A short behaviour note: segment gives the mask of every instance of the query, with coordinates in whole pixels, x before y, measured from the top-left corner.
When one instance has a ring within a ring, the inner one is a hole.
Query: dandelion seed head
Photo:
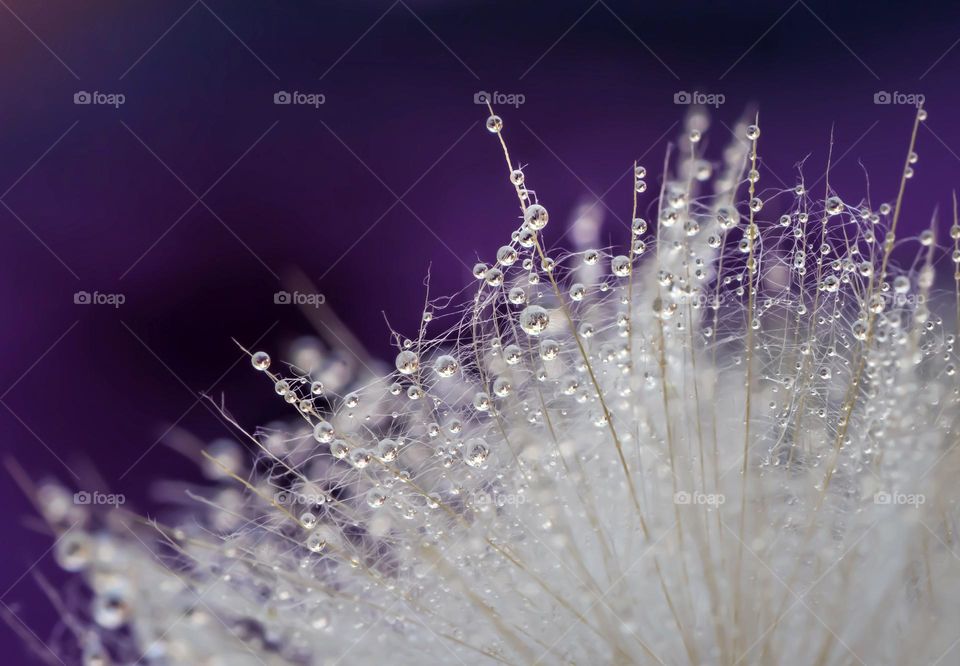
[[[148,663],[241,663],[251,655],[264,664],[332,664],[341,659],[403,663],[612,663],[927,663],[948,649],[960,616],[955,601],[960,579],[953,553],[958,515],[951,475],[957,471],[956,323],[938,313],[934,252],[960,261],[957,248],[938,248],[934,232],[916,237],[917,261],[901,269],[891,258],[899,208],[827,194],[817,199],[805,185],[761,191],[760,127],[743,124],[719,163],[700,154],[709,123],[698,115],[685,127],[646,220],[633,210],[622,247],[599,247],[587,213],[574,249],[545,246],[549,215],[522,169],[509,163],[506,180],[522,205],[513,234],[492,240],[493,257],[473,267],[474,280],[459,297],[429,300],[418,332],[394,337],[398,350],[391,370],[331,380],[322,361],[275,371],[266,352],[252,353],[251,362],[292,410],[289,423],[255,431],[207,448],[208,485],[192,491],[197,509],[175,525],[145,525],[74,506],[64,488],[51,484],[38,488],[45,520],[60,531],[79,517],[79,526],[56,543],[57,562],[83,578],[93,594],[79,640],[90,661],[132,654]],[[647,169],[635,164],[632,196],[645,203]],[[503,140],[503,120],[491,114],[485,127]],[[904,180],[919,163],[911,145]]]

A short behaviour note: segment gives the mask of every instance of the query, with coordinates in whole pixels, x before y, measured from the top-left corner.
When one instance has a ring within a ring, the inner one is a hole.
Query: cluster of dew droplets
[[[462,659],[533,663],[540,653],[571,663],[650,662],[648,648],[666,663],[686,662],[690,651],[684,631],[706,617],[731,618],[743,609],[721,592],[736,585],[732,566],[735,540],[699,541],[701,524],[712,539],[724,534],[718,507],[679,507],[675,493],[692,489],[735,496],[741,480],[722,474],[736,468],[747,422],[748,461],[760,470],[749,486],[762,508],[743,540],[778,567],[801,553],[809,562],[846,545],[844,527],[857,513],[840,511],[858,497],[863,478],[901,479],[903,466],[947,441],[945,384],[926,375],[937,362],[957,404],[955,338],[927,304],[933,281],[932,260],[914,272],[899,272],[885,261],[893,238],[892,206],[847,203],[830,190],[816,200],[803,182],[785,191],[760,190],[756,124],[737,125],[737,140],[717,163],[705,158],[706,116],[694,113],[688,118],[655,202],[648,202],[647,169],[633,165],[633,212],[624,222],[625,246],[601,250],[595,237],[570,251],[549,250],[543,235],[551,216],[502,144],[521,211],[513,232],[487,261],[476,262],[465,302],[427,301],[417,335],[393,337],[396,349],[389,372],[334,384],[313,368],[277,370],[266,352],[251,353],[250,361],[296,415],[289,433],[268,430],[248,437],[257,446],[257,465],[247,470],[238,448],[210,446],[206,468],[217,487],[202,525],[163,534],[196,563],[190,574],[231,590],[211,602],[258,627],[268,650],[292,659],[348,648],[364,658],[389,657],[403,663],[448,661],[451,649]],[[736,627],[690,633],[704,663],[731,656],[731,643],[766,639],[742,614]],[[103,628],[119,628],[133,613],[130,587],[107,577],[97,589],[94,619]],[[58,560],[70,571],[81,571],[98,550],[80,531],[57,542]],[[814,507],[835,467],[834,494],[824,502],[838,519],[822,535],[791,511]],[[776,633],[788,642],[812,627],[819,640],[823,628],[791,616]],[[503,120],[491,113],[485,128],[502,142]],[[661,539],[672,548],[671,557],[644,556]],[[706,585],[701,567],[711,563],[722,586]],[[213,533],[221,541],[206,550],[188,545]],[[953,262],[960,265],[960,227],[953,226]],[[934,234],[923,233],[920,248],[936,249]],[[743,585],[736,590],[749,598],[763,585]],[[592,604],[597,591],[609,590],[603,605]],[[753,412],[743,412],[746,395],[754,400]],[[672,532],[694,544],[684,549]],[[807,657],[811,648],[789,643]],[[910,154],[907,178],[918,160]]]

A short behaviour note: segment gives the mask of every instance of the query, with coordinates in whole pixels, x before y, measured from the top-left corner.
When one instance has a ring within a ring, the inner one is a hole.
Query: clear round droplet
[[[410,375],[416,372],[419,367],[419,358],[417,354],[409,350],[403,350],[396,356],[395,363],[396,368],[401,374]]]
[[[477,438],[469,439],[464,448],[464,461],[469,465],[473,467],[481,467],[489,456],[489,448],[484,440]]]
[[[627,256],[621,255],[617,255],[611,262],[611,269],[614,275],[620,277],[625,277],[630,275],[631,271],[631,261]]]
[[[271,359],[267,353],[262,351],[257,351],[251,357],[251,363],[254,368],[259,371],[265,371],[270,367]]]
[[[519,321],[521,329],[529,335],[536,336],[543,332],[549,324],[549,314],[544,308],[536,305],[531,305],[524,309],[520,315]]]
[[[527,225],[532,229],[538,231],[544,228],[548,224],[549,216],[546,208],[539,204],[533,204],[524,211],[524,219]]]
[[[438,357],[435,362],[434,365],[435,372],[441,377],[446,378],[453,376],[457,371],[459,367],[458,361],[451,355],[444,354]]]

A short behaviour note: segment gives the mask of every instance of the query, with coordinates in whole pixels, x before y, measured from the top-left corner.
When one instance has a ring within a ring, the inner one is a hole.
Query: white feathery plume
[[[89,605],[62,605],[66,627],[81,647],[83,664],[632,664],[954,664],[960,631],[960,549],[958,545],[956,320],[937,316],[933,268],[939,253],[932,230],[921,234],[915,266],[902,271],[891,260],[923,110],[915,118],[899,191],[891,204],[849,203],[826,185],[822,197],[805,188],[760,191],[760,128],[741,124],[721,163],[708,162],[699,151],[707,118],[694,112],[665,166],[659,193],[646,193],[646,169],[635,164],[631,241],[624,250],[596,248],[601,219],[596,206],[578,210],[569,253],[546,246],[547,211],[507,151],[502,120],[491,111],[486,126],[501,144],[522,214],[518,228],[488,264],[477,264],[467,296],[427,301],[421,328],[408,339],[396,334],[395,372],[347,376],[304,347],[282,372],[263,351],[250,358],[295,413],[295,421],[248,433],[233,418],[243,446],[223,439],[202,455],[210,485],[189,490],[192,508],[173,526],[118,511],[96,513],[71,503],[68,490],[49,482],[38,487],[37,504],[58,535],[56,558],[93,591]],[[960,228],[953,222],[951,260],[960,263]],[[646,201],[656,217],[648,223],[637,210]]]

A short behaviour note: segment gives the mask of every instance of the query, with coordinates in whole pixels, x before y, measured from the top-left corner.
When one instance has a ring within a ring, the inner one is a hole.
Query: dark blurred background
[[[3,303],[0,428],[3,451],[36,479],[51,475],[75,486],[90,482],[87,469],[97,469],[103,484],[149,512],[151,480],[193,475],[184,459],[155,441],[173,423],[207,440],[230,434],[197,397],[202,390],[220,396],[248,428],[288,413],[230,339],[280,354],[286,342],[313,329],[297,308],[273,301],[291,270],[300,269],[373,355],[388,354],[390,334],[381,312],[398,331],[417,331],[427,268],[431,267],[433,294],[453,293],[466,283],[477,256],[489,259],[517,225],[517,208],[497,142],[483,127],[486,109],[473,101],[478,91],[499,92],[508,103],[498,105],[514,159],[526,164],[528,181],[560,224],[578,204],[602,198],[607,216],[604,240],[623,242],[631,194],[627,171],[635,158],[658,174],[667,142],[676,138],[685,111],[682,92],[723,95],[705,142],[708,155],[717,158],[740,114],[751,105],[760,111],[763,186],[791,187],[802,158],[808,183],[822,176],[832,127],[835,138],[832,184],[848,202],[869,194],[874,205],[894,199],[914,113],[909,95],[923,94],[930,116],[918,137],[917,177],[909,184],[903,226],[914,233],[927,225],[936,206],[946,212],[960,169],[959,4],[803,1],[688,2],[435,0],[321,2],[117,1],[90,3],[0,0],[0,297]],[[6,545],[0,551],[0,602],[44,641],[57,617],[28,571],[62,579],[50,559],[50,538],[24,527],[35,511],[7,475],[0,488]],[[28,663],[28,653],[9,627],[0,625],[8,663]],[[74,303],[77,291],[94,294],[122,305]],[[301,93],[294,101],[324,104],[274,104],[277,92]],[[884,91],[893,104],[874,103]]]

